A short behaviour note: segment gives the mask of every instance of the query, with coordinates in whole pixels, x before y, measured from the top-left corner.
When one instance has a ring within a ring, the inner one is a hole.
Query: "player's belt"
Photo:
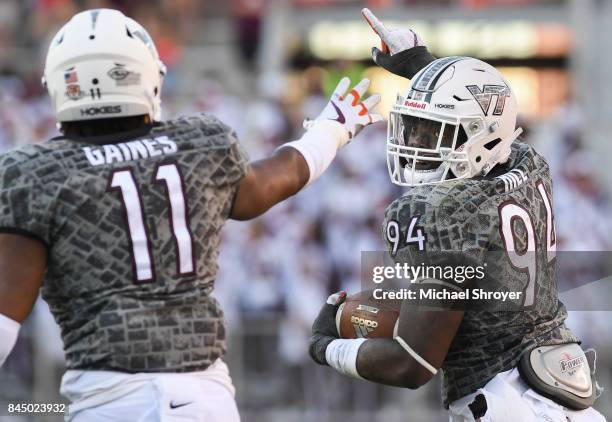
[[[595,378],[595,353],[592,349],[592,364],[590,365],[585,353],[577,343],[535,347],[524,352],[518,366],[519,372],[524,381],[535,391],[561,405],[573,410],[581,410],[591,407],[598,396],[598,388]]]

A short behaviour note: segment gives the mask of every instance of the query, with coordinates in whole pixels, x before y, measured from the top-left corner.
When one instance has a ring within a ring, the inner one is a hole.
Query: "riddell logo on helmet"
[[[122,109],[120,105],[114,106],[92,107],[80,109],[81,116],[93,116],[101,114],[117,114],[122,112]]]
[[[406,100],[404,105],[408,107],[411,107],[424,110],[427,106],[427,104],[409,100]]]

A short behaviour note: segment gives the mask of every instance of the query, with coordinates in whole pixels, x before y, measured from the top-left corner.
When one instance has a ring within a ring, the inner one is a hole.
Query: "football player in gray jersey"
[[[220,232],[227,218],[242,220],[254,218],[316,180],[330,164],[338,150],[367,125],[381,120],[381,116],[370,112],[380,100],[378,94],[363,99],[370,81],[364,79],[349,91],[350,80],[343,78],[323,112],[309,124],[302,138],[281,146],[271,157],[250,164],[233,131],[214,117],[203,115],[160,121],[160,95],[165,68],[148,33],[137,23],[116,10],[98,9],[76,14],[52,39],[46,62],[43,81],[49,93],[63,135],[44,143],[21,147],[0,155],[0,366],[11,351],[19,329],[41,291],[61,329],[68,369],[61,386],[71,403],[68,421],[165,421],[180,420],[230,422],[239,420],[228,371],[221,359],[225,351],[225,323],[218,303],[211,294],[216,275]]]
[[[387,151],[390,179],[407,190],[386,209],[382,232],[393,262],[426,268],[434,275],[437,266],[452,270],[469,266],[483,275],[467,281],[440,276],[418,276],[407,285],[416,294],[402,301],[395,339],[339,339],[334,315],[347,294],[342,292],[330,296],[313,325],[310,352],[315,361],[351,376],[385,384],[416,389],[430,380],[441,368],[443,375],[443,400],[452,421],[601,421],[605,418],[592,407],[599,391],[594,380],[594,364],[580,347],[578,338],[563,324],[568,312],[558,298],[555,265],[556,246],[550,174],[547,163],[533,148],[517,140],[521,130],[516,128],[517,102],[508,83],[495,68],[479,60],[466,57],[433,58],[414,31],[388,29],[366,8],[363,15],[383,41],[383,50],[373,49],[374,61],[394,73],[412,79],[406,95],[399,96],[389,116]]]

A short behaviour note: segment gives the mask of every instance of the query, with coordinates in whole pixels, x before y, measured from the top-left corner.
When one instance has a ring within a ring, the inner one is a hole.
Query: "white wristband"
[[[318,179],[329,166],[335,157],[338,149],[347,143],[349,139],[348,131],[339,122],[328,120],[317,120],[312,125],[299,140],[286,143],[278,148],[289,147],[297,149],[303,156],[308,166],[310,175],[307,185]]]
[[[361,338],[359,339],[337,339],[332,341],[326,348],[326,360],[329,365],[341,373],[347,375],[357,378],[363,379],[358,373],[356,365],[357,357],[359,349],[366,339]]]
[[[21,324],[2,314],[0,314],[0,366],[1,368],[6,359],[12,350],[14,346],[17,339]]]
[[[430,364],[423,358],[419,355],[400,337],[396,335],[395,339],[400,345],[403,348],[420,364],[424,367],[434,375],[438,374],[437,373],[437,369]]]

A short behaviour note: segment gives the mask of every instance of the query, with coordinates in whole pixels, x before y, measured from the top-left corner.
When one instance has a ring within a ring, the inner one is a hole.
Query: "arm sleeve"
[[[228,164],[227,175],[227,183],[233,185],[237,185],[247,173],[250,167],[248,155],[240,143],[234,131],[232,131],[228,134],[229,148],[227,154],[226,160]]]
[[[197,125],[201,134],[201,138],[205,140],[208,150],[209,160],[214,170],[210,175],[210,179],[216,186],[232,186],[236,187],[242,179],[247,173],[250,167],[248,155],[240,143],[235,131],[216,117],[205,114],[200,114],[195,116],[190,117],[190,123]]]
[[[376,63],[380,66],[392,73],[406,78],[411,79],[422,69],[430,63],[437,59],[429,52],[425,46],[418,46],[392,55],[386,54],[379,54]]]
[[[37,169],[31,162],[21,160],[13,154],[9,153],[0,158],[0,233],[9,233],[18,234],[35,238],[49,246],[51,242],[51,219],[52,199],[45,194],[44,185],[40,178],[45,169]]]

